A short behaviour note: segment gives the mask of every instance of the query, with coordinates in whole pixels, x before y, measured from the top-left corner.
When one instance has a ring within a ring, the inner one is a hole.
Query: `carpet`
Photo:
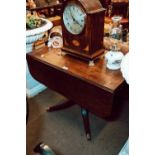
[[[46,108],[51,105],[60,104],[68,99],[55,92],[51,90],[47,89],[45,91],[30,99],[28,99],[29,105],[29,117],[26,129],[26,147],[27,155],[35,155],[33,149],[39,142],[43,142],[50,146],[54,150],[57,155],[117,155],[125,143],[128,138],[129,134],[129,100],[125,98],[121,103],[117,109],[116,107],[117,115],[115,120],[110,121],[102,119],[90,113],[90,125],[92,137],[92,141],[87,141],[84,130],[83,125],[82,119],[80,113],[80,107],[77,105],[71,107],[67,109],[55,112],[46,112]]]

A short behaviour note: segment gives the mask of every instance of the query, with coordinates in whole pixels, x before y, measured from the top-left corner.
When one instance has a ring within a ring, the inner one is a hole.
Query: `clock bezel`
[[[84,9],[83,5],[80,5],[82,4],[77,1],[73,0],[66,2],[66,4],[64,8],[63,7],[62,17],[63,17],[65,9],[67,9],[65,8],[69,6],[67,5],[73,5],[71,4],[78,5],[80,7],[85,14],[84,21],[84,26],[81,32],[77,34],[75,33],[70,32],[67,28],[64,21],[64,18],[62,19],[64,27],[67,31],[69,33],[72,35],[78,36],[79,35],[83,34],[85,31],[85,29],[87,21],[87,14],[85,8]]]

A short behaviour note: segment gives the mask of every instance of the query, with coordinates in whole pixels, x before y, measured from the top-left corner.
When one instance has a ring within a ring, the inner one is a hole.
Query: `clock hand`
[[[70,10],[70,14],[74,22],[82,27],[82,25],[75,19],[71,10],[72,9],[68,9]]]

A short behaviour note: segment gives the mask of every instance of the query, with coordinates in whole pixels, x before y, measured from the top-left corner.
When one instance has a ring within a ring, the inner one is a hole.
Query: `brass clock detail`
[[[99,0],[68,0],[64,2],[64,3],[62,11],[62,31],[64,46],[63,44],[62,50],[69,54],[70,54],[79,58],[84,59],[88,61],[92,64],[93,60],[97,59],[100,55],[104,53],[103,41],[104,33],[104,18],[105,10],[102,6]],[[86,47],[89,47],[87,52],[85,50]]]

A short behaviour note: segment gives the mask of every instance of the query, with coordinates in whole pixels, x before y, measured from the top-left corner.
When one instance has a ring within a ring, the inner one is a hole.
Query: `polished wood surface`
[[[95,63],[95,66],[91,67],[84,61],[78,60],[80,59],[72,58],[72,57],[68,55],[63,56],[59,53],[61,53],[61,49],[52,49],[47,47],[43,47],[45,48],[37,50],[29,54],[29,56],[35,58],[33,59],[38,59],[38,61],[42,61],[43,63],[47,63],[52,67],[56,68],[61,71],[76,77],[85,81],[93,84],[101,88],[101,89],[105,89],[110,92],[114,92],[116,89],[123,81],[124,80],[120,71],[120,70],[113,71],[106,68],[105,62],[102,56],[99,60],[98,59]],[[68,69],[69,70],[65,70],[64,67],[67,67]]]
[[[77,103],[87,108],[91,111],[99,116],[103,117],[107,115],[110,115],[112,106],[113,97],[116,91],[123,82],[124,80],[120,71],[121,70],[113,71],[106,68],[105,63],[103,57],[95,62],[95,66],[91,67],[84,61],[77,59],[73,58],[69,55],[61,56],[61,49],[53,49],[46,47],[36,50],[28,54],[27,55],[27,59],[30,71],[33,77],[50,88],[55,90],[65,96]],[[94,106],[94,104],[99,104],[100,106]],[[112,102],[109,105],[108,102]],[[100,109],[104,108],[104,110]]]
[[[77,103],[81,108],[83,121],[87,139],[90,140],[91,136],[89,125],[89,118],[88,111],[104,119],[111,116],[115,102],[116,97],[121,95],[121,90],[123,90],[125,83],[120,70],[113,71],[106,68],[105,63],[103,56],[95,62],[95,66],[88,66],[88,63],[76,58],[69,55],[62,55],[61,49],[55,49],[44,47],[44,48],[32,51],[31,53],[27,53],[27,60],[30,72],[33,77],[37,80],[45,85],[49,88],[56,91],[69,99],[69,104],[65,103],[62,105],[55,106],[48,109],[48,111],[54,111],[63,109],[71,106]]]

